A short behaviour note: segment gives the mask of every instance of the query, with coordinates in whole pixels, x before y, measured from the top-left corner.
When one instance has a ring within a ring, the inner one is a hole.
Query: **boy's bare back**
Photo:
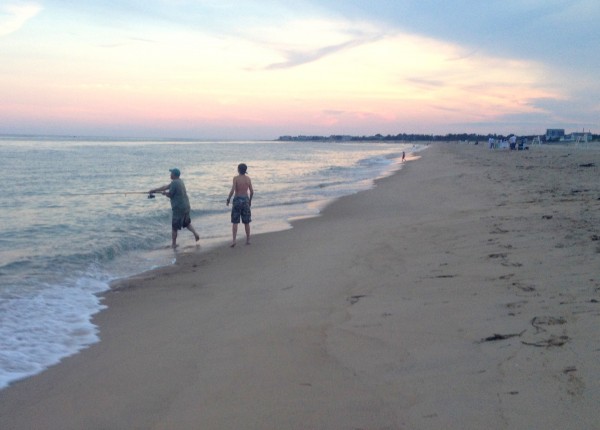
[[[249,196],[248,191],[252,192],[252,185],[250,177],[244,174],[240,174],[240,175],[233,177],[233,186],[236,196]]]

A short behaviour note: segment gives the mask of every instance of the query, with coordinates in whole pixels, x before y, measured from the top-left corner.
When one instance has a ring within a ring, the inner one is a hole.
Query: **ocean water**
[[[371,187],[375,179],[389,174],[400,167],[401,152],[420,149],[407,144],[383,143],[278,142],[252,141],[229,142],[121,140],[100,139],[0,137],[0,180],[5,185],[0,197],[0,389],[14,381],[37,373],[98,340],[98,328],[91,323],[92,316],[103,309],[101,294],[114,280],[173,263],[180,252],[201,252],[229,241],[231,226],[225,201],[238,163],[245,162],[255,190],[252,229],[253,234],[290,228],[290,220],[317,215],[322,207],[333,199]],[[192,223],[200,234],[201,251],[197,251],[192,233],[186,230],[180,231],[178,252],[170,249],[170,205],[168,199],[160,195],[147,199],[147,190],[170,183],[169,168],[180,168],[190,198]]]

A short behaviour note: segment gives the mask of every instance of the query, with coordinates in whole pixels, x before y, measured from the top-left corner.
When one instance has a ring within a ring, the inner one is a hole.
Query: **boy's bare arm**
[[[227,200],[227,205],[229,205],[230,200],[234,193],[236,185],[236,177],[234,177],[233,180],[232,186],[229,194]]]

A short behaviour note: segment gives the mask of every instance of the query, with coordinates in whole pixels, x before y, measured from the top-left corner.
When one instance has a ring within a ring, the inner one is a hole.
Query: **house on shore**
[[[567,143],[576,142],[585,143],[593,141],[593,136],[591,132],[573,132],[569,134],[565,134],[565,129],[547,129],[545,139],[547,143],[558,142],[562,142]]]
[[[592,140],[592,136],[591,132],[574,132],[569,135],[565,135],[563,139],[564,142],[577,142],[584,143],[591,142]]]

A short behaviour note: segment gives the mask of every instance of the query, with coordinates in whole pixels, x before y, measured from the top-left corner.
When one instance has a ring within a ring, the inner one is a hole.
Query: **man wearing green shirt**
[[[185,227],[194,234],[197,243],[200,237],[192,225],[190,215],[190,205],[185,186],[180,177],[181,172],[177,167],[170,170],[171,183],[164,186],[148,191],[152,194],[160,192],[170,199],[172,210],[172,247],[177,248],[176,242],[178,231]]]

